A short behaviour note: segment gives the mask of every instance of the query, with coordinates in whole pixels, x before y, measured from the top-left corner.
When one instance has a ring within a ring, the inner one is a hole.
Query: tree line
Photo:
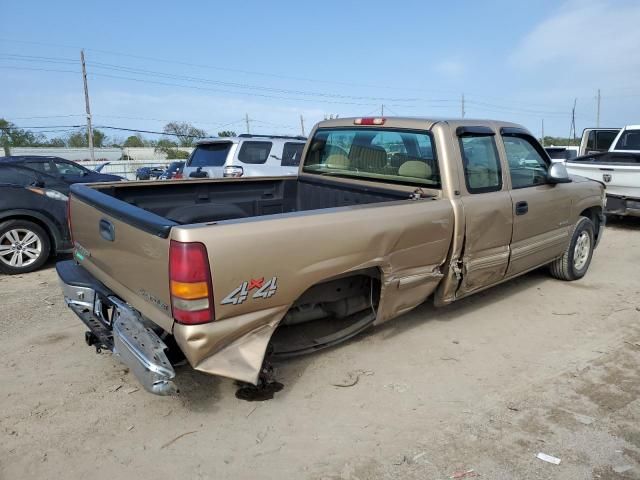
[[[180,150],[180,147],[191,147],[200,139],[210,136],[206,131],[198,128],[186,122],[169,122],[163,128],[163,136],[158,139],[147,138],[139,133],[125,137],[107,136],[101,129],[93,129],[93,143],[95,148],[111,147],[116,148],[124,148],[149,147],[161,152],[166,153],[169,158],[187,158],[188,153]],[[22,147],[38,147],[83,148],[88,147],[89,141],[87,129],[81,129],[62,136],[49,137],[42,133],[20,128],[8,120],[0,118],[0,144],[6,156],[10,155],[11,148]],[[220,131],[217,136],[222,137],[237,136],[234,131]]]

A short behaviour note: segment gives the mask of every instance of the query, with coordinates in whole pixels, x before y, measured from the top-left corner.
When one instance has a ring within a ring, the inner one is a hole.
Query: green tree
[[[190,147],[200,138],[206,137],[207,133],[203,130],[199,129],[188,123],[184,122],[169,122],[163,129],[164,133],[177,137],[179,146],[184,147]]]
[[[67,138],[67,143],[68,147],[73,148],[84,148],[88,147],[88,134],[86,129],[72,134]],[[106,136],[101,130],[93,129],[93,143],[94,147],[99,148],[103,147],[106,141]]]
[[[232,131],[224,130],[226,131],[222,131],[218,132],[218,137],[235,137],[237,136],[236,132]]]
[[[10,151],[12,147],[21,147],[38,146],[47,140],[43,134],[36,134],[28,130],[18,128],[15,124],[4,119],[0,119],[0,144],[3,147],[5,155],[10,155]]]
[[[159,140],[158,140],[155,146],[155,151],[164,153],[167,157],[167,159],[185,159],[189,156],[188,152],[178,149],[179,145],[175,141],[164,138]]]
[[[49,140],[48,139],[47,146],[54,147],[65,147],[66,143],[64,139],[60,138],[53,138]]]
[[[124,147],[132,147],[136,148],[145,146],[143,138],[138,134],[139,135],[134,135],[130,136],[124,141],[123,146]]]

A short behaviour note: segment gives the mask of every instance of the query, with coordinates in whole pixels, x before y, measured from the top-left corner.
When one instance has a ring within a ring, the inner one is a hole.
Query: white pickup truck
[[[617,215],[640,216],[640,125],[629,125],[620,130],[611,144],[609,151],[590,154],[567,161],[566,165],[569,173],[600,181],[605,184],[607,197],[606,213]]]

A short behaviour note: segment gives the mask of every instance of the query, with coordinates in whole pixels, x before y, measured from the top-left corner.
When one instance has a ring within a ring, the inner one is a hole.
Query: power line
[[[419,99],[413,98],[393,98],[373,96],[363,96],[336,94],[323,92],[316,92],[268,87],[250,84],[233,82],[227,82],[198,77],[179,75],[149,70],[133,68],[129,67],[92,61],[88,64],[92,67],[109,70],[119,71],[127,73],[143,75],[150,75],[165,78],[218,85],[229,87],[251,89],[280,93],[300,95],[354,99],[358,100],[387,101],[395,101],[412,102]]]
[[[119,71],[136,75],[149,75],[172,79],[180,79],[188,82],[205,83],[236,88],[254,89],[279,93],[288,93],[302,95],[352,99],[373,100],[412,101],[431,103],[452,103],[456,100],[446,99],[392,98],[333,94],[321,92],[313,92],[266,87],[242,83],[224,82],[197,77],[178,75],[99,62],[91,62],[90,65],[102,69]],[[509,113],[525,113],[539,115],[552,115],[563,116],[568,113],[561,111],[537,110],[527,109],[465,99],[467,103],[473,104],[484,107],[489,107]],[[46,61],[66,63],[75,62],[66,58],[28,55],[6,54],[15,57],[19,57],[29,61]],[[238,95],[261,96],[268,98],[288,99],[284,97],[263,95],[252,93],[210,89],[214,91]],[[111,77],[141,82],[150,80],[116,76]],[[184,88],[196,88],[192,86],[172,84],[169,86],[178,86]],[[93,75],[104,76],[110,75],[94,71]],[[351,102],[342,102],[342,104],[351,104],[359,105],[359,103]],[[307,99],[290,99],[296,101],[311,101]],[[164,85],[166,82],[157,82],[153,83]],[[405,107],[415,108],[415,106],[405,105]],[[341,103],[327,101],[324,103]]]
[[[186,85],[147,79],[142,79],[95,72],[91,72],[88,76],[97,76],[125,80],[143,83],[160,85],[192,89],[203,91],[211,91],[221,93],[226,93],[236,95],[241,95],[265,98],[270,98],[283,100],[309,102],[328,103],[342,105],[347,105],[370,106],[370,103],[339,101],[324,99],[295,98],[283,96],[256,93],[254,92],[242,92],[206,87],[202,87],[195,85]]]

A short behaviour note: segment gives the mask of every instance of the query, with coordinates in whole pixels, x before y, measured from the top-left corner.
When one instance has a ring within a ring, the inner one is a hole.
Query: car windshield
[[[191,158],[190,158],[187,166],[194,167],[224,166],[227,156],[232,144],[231,142],[217,142],[219,143],[204,144],[198,145],[192,154]]]
[[[431,135],[427,132],[420,131],[367,128],[330,128],[318,130],[312,140],[302,172],[347,177],[387,182],[425,186],[431,188],[441,188],[440,176]]]
[[[640,130],[627,130],[622,133],[620,137],[615,146],[615,150],[640,150]]]

